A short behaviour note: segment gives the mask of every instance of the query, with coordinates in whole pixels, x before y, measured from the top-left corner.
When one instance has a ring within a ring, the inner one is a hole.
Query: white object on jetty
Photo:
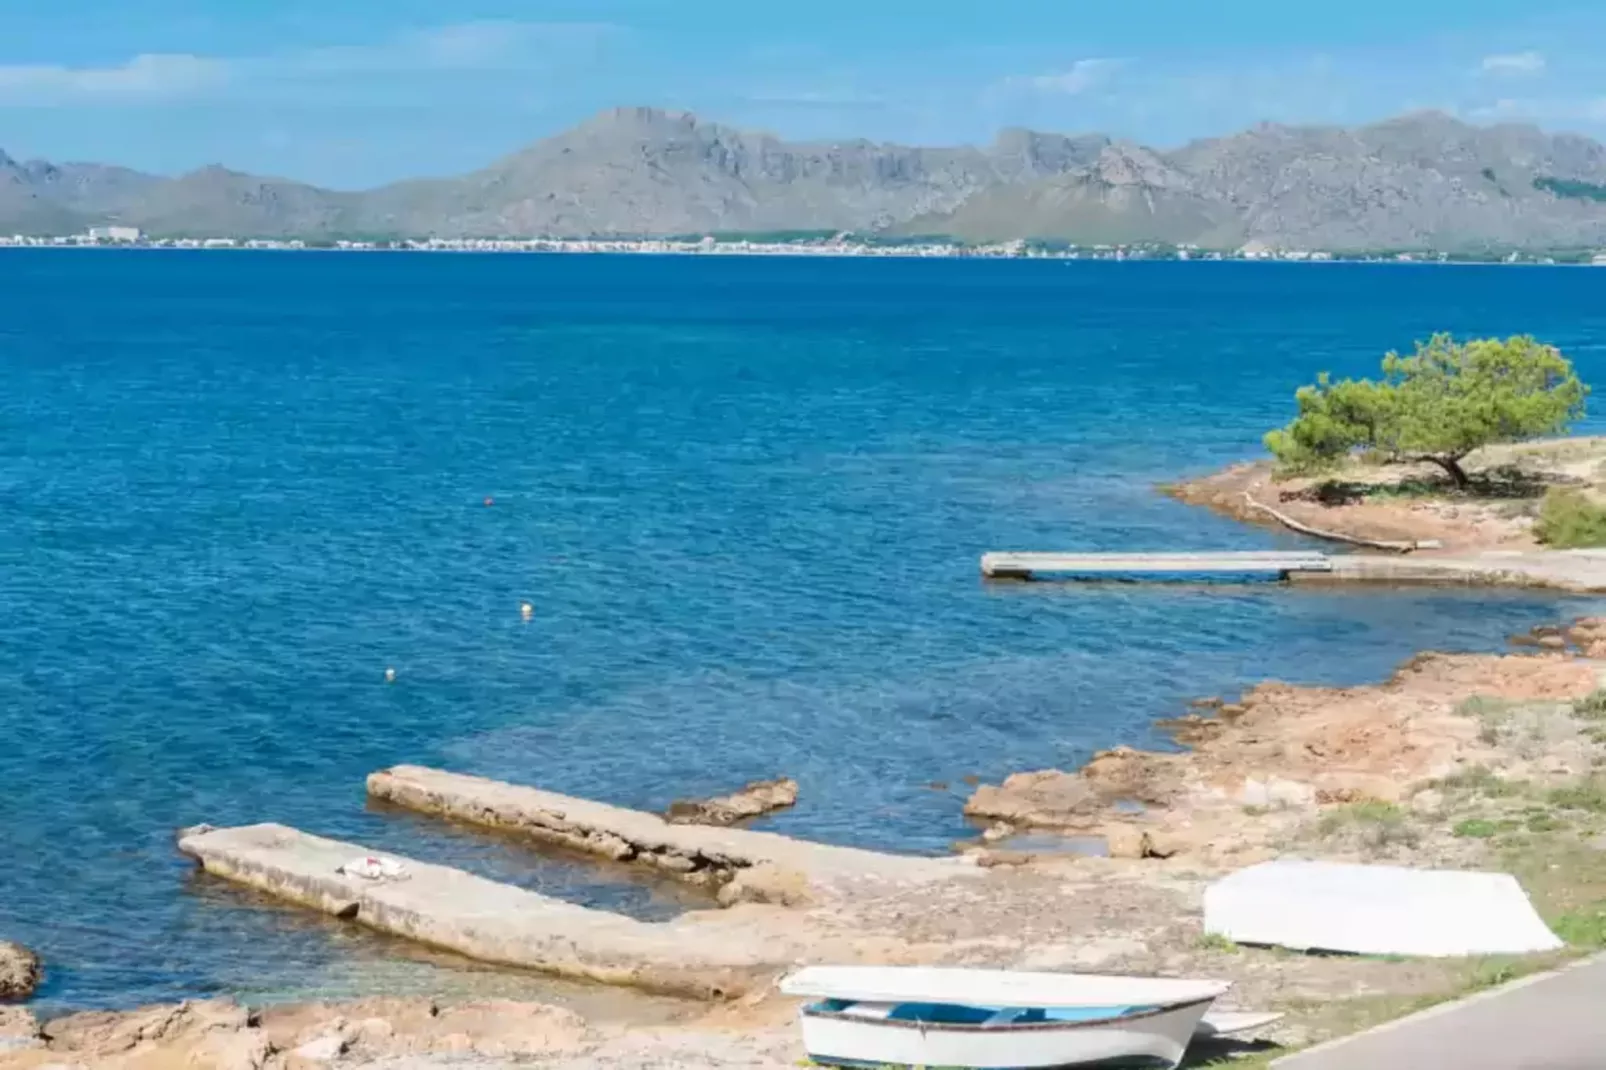
[[[358,877],[369,880],[396,880],[405,879],[407,874],[406,868],[396,860],[374,856],[367,856],[341,865],[335,872],[342,875]]]
[[[1066,1067],[1131,1061],[1178,1065],[1213,1001],[1230,988],[1230,982],[925,967],[808,967],[782,980],[782,992],[814,999],[801,1012],[804,1045],[812,1061],[829,1064],[1020,1068]]]
[[[981,571],[986,577],[1023,579],[1101,575],[1167,575],[1188,576],[1272,574],[1282,576],[1295,572],[1326,572],[1332,569],[1331,558],[1319,552],[1251,551],[1247,552],[1127,553],[1032,553],[988,552],[981,557]]]
[[[1241,943],[1360,954],[1438,957],[1528,953],[1555,950],[1564,946],[1538,916],[1517,880],[1508,874],[1301,861],[1273,861],[1243,869],[1211,884],[1204,893],[1204,931]]]

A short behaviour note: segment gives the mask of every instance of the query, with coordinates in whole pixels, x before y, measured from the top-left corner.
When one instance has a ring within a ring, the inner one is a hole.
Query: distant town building
[[[140,229],[135,227],[115,226],[91,227],[88,232],[88,237],[95,241],[126,242],[138,242],[143,237]]]

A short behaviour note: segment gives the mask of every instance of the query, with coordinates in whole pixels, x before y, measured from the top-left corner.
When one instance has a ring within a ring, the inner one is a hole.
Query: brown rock
[[[0,941],[0,1000],[25,1000],[33,994],[41,978],[42,973],[40,959],[35,953],[19,944]]]
[[[771,780],[751,782],[738,791],[728,795],[705,800],[676,800],[665,812],[665,819],[673,823],[726,826],[792,806],[798,799],[798,783],[790,777]]]
[[[1557,650],[1564,649],[1567,645],[1566,640],[1559,635],[1544,635],[1536,638],[1536,644],[1540,649]]]
[[[1205,717],[1195,714],[1189,714],[1182,717],[1159,721],[1156,726],[1168,734],[1178,743],[1185,746],[1195,746],[1219,736],[1226,727],[1225,723],[1218,719]]]
[[[983,785],[977,788],[963,808],[966,816],[992,819],[1020,826],[1089,826],[1102,806],[1098,796],[1086,780],[1077,775],[1056,770],[1012,774],[1001,786]]]
[[[1148,858],[1165,859],[1171,858],[1181,852],[1183,845],[1180,839],[1155,830],[1148,830],[1143,833],[1142,842],[1142,857]]]
[[[1162,806],[1171,801],[1180,789],[1178,756],[1139,751],[1128,747],[1119,747],[1096,754],[1079,775],[1092,786],[1101,800],[1112,804],[1119,801],[1129,801]]]
[[[983,868],[1014,867],[1027,865],[1036,860],[1038,856],[1031,852],[994,849],[985,849],[975,853],[976,863]]]
[[[1120,859],[1139,859],[1144,857],[1144,848],[1145,834],[1137,828],[1127,825],[1113,825],[1104,832],[1109,857]]]
[[[171,1040],[185,1034],[236,1031],[247,1027],[249,1016],[246,1010],[227,998],[147,1007],[128,1012],[86,1012],[58,1018],[44,1024],[40,1031],[52,1050],[76,1052],[99,1057],[121,1054],[147,1044]]]
[[[42,1046],[43,1042],[38,1035],[39,1024],[31,1012],[21,1007],[0,1006],[0,1064],[3,1064],[5,1053],[23,1051]]]
[[[208,1000],[145,1008],[124,1014],[95,1012],[73,1015],[47,1023],[40,1030],[51,1052],[69,1052],[91,1063],[111,1059],[120,1070],[163,1070],[170,1067],[184,1067],[193,1070],[263,1070],[273,1050],[266,1036],[251,1027],[246,1010],[229,1000]]]
[[[787,906],[806,906],[813,902],[812,890],[806,877],[801,872],[785,869],[772,863],[763,863],[736,871],[735,876],[718,890],[717,899],[724,907],[742,903],[764,903]]]
[[[274,1049],[297,1053],[299,1060],[312,1068],[333,1058],[330,1051],[364,1059],[419,1055],[463,1055],[493,1057],[519,1057],[576,1050],[587,1039],[585,1019],[568,1010],[544,1004],[498,1000],[441,1006],[429,999],[378,998],[343,1004],[309,1004],[265,1009],[260,1016],[261,1033]]]
[[[1188,704],[1190,707],[1204,709],[1215,709],[1219,710],[1224,704],[1224,700],[1218,697],[1206,697],[1191,700]]]
[[[428,1039],[432,1046],[420,1052],[450,1054],[452,1049],[440,1047],[449,1037],[468,1037],[468,1052],[481,1056],[501,1058],[531,1056],[577,1050],[587,1038],[587,1027],[584,1019],[572,1011],[545,1004],[508,1001],[485,1001],[443,1008]]]

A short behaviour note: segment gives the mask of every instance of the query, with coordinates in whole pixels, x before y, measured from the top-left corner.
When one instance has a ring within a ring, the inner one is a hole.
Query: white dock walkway
[[[1333,566],[1329,556],[1318,552],[1287,552],[1249,551],[1243,552],[1130,553],[1031,553],[989,552],[981,557],[981,569],[984,577],[1004,579],[1065,579],[1132,575],[1194,577],[1267,575],[1280,578],[1296,572],[1330,572]]]

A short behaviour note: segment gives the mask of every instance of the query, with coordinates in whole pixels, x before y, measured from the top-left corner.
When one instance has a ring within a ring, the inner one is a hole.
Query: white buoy
[[[385,671],[385,678],[386,682],[394,682],[396,678],[396,672],[394,668],[387,667]]]
[[[532,604],[526,602],[521,604],[520,610],[522,618],[526,621],[531,620],[533,615],[533,608]]]

